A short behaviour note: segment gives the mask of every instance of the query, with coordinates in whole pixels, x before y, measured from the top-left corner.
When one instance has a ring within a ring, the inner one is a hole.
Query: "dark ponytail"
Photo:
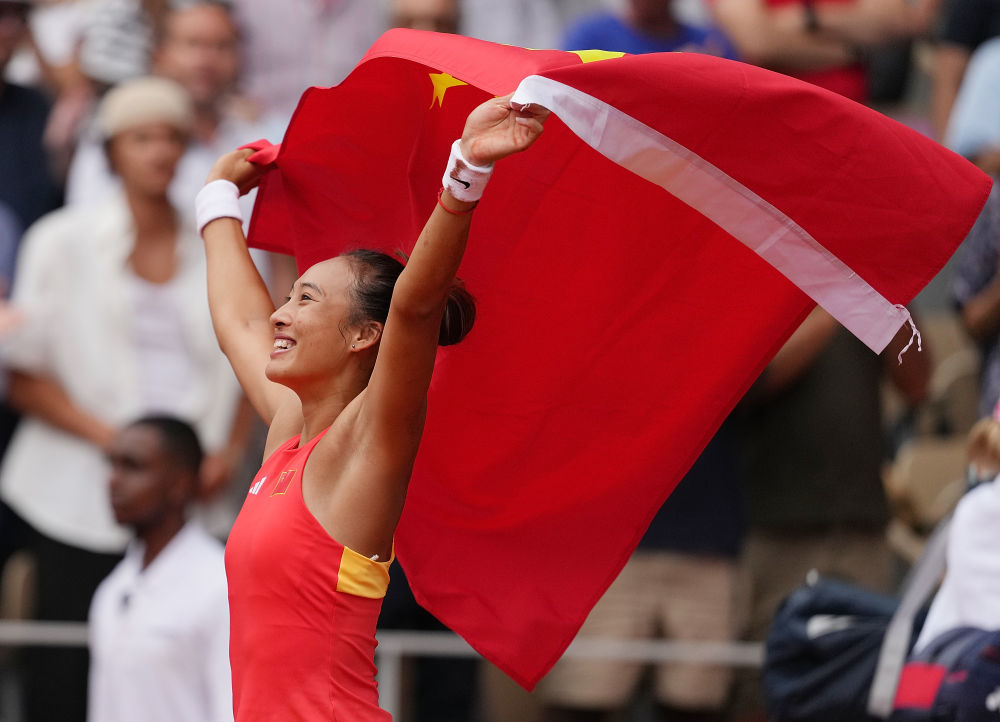
[[[457,280],[449,292],[441,324],[438,343],[442,346],[454,345],[463,340],[473,327],[476,316],[476,307],[474,298],[465,288],[461,281]]]
[[[364,249],[358,249],[341,254],[350,261],[354,271],[355,281],[351,289],[352,301],[352,311],[347,323],[351,325],[358,325],[370,319],[384,324],[387,318],[394,285],[404,267],[399,260],[382,252]],[[475,301],[462,282],[457,279],[449,292],[441,324],[438,343],[443,346],[456,344],[468,334],[474,324],[476,313]]]

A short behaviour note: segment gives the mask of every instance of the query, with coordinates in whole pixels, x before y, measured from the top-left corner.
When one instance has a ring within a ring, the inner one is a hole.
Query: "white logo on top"
[[[807,621],[806,632],[808,638],[813,639],[832,633],[846,630],[852,627],[856,623],[858,618],[852,615],[828,615],[823,614],[811,616]]]
[[[997,687],[986,699],[986,706],[987,710],[994,712],[1000,711],[1000,687]]]
[[[248,494],[257,495],[268,478],[265,476],[252,485]]]

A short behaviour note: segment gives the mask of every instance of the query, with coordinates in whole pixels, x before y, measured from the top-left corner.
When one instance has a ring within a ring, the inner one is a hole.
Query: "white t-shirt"
[[[153,283],[134,275],[131,281],[133,337],[141,371],[140,380],[144,404],[149,413],[160,413],[176,416],[183,412],[178,402],[185,397],[189,379],[195,376],[194,357],[187,341],[184,327],[182,290],[175,282]]]
[[[916,645],[917,651],[944,631],[962,626],[970,626],[989,630],[1000,629],[1000,483],[995,479],[975,488],[966,494],[958,504],[949,531],[947,555],[947,571],[941,587],[932,604]]]
[[[194,523],[188,523],[169,543],[145,570],[141,568],[144,551],[142,543],[133,542],[122,560],[96,590],[89,614],[91,663],[88,722],[229,722],[233,721],[231,675],[228,646],[229,634],[228,596],[222,545]]]

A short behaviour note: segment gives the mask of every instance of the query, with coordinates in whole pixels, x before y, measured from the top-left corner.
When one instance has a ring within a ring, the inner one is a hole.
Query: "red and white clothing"
[[[300,447],[298,435],[279,447],[265,462],[252,483],[246,500],[227,542],[226,557],[231,616],[230,655],[233,674],[234,711],[237,722],[264,720],[345,720],[365,722],[390,720],[390,715],[379,708],[374,661],[376,624],[389,581],[389,562],[374,562],[335,541],[306,507],[301,492],[301,475],[309,456],[322,434]]]

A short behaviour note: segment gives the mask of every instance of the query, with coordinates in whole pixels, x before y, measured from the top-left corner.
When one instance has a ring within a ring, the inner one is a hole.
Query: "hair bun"
[[[454,345],[461,341],[471,330],[475,322],[476,312],[475,300],[459,280],[450,289],[441,323],[438,343],[442,346]]]

